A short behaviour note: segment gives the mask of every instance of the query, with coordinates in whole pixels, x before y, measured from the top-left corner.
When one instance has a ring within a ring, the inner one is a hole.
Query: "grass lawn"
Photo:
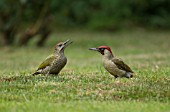
[[[170,112],[170,32],[156,31],[144,31],[124,31],[113,33],[95,32],[95,33],[83,31],[81,32],[71,31],[56,33],[51,36],[44,48],[36,48],[34,45],[34,41],[30,43],[30,47],[10,47],[0,48],[0,112],[22,112],[53,111],[88,112],[120,111],[129,112]],[[54,76],[46,77],[41,75],[33,77],[30,74],[34,72],[37,67],[49,54],[53,52],[54,45],[60,41],[64,41],[70,39],[75,42],[65,50],[65,55],[67,56],[68,62],[66,66],[58,76]],[[107,45],[111,47],[114,54],[124,60],[138,75],[131,79],[120,78],[116,79],[107,72],[103,67],[101,61],[101,56],[98,52],[89,51],[88,48],[101,46],[99,45]]]

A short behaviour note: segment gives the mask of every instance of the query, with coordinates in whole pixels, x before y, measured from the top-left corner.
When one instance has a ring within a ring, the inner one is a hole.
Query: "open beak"
[[[64,49],[66,47],[74,41],[70,41],[69,39],[63,43],[64,45]]]
[[[99,51],[98,48],[89,48],[89,50],[98,51]]]

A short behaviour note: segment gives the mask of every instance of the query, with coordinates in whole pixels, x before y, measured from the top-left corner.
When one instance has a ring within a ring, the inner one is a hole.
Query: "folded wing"
[[[113,58],[112,60],[116,65],[118,68],[127,72],[131,72],[134,73],[130,67],[126,64],[119,58]]]
[[[55,58],[55,56],[53,55],[51,55],[47,57],[39,66],[37,70],[43,69],[48,66],[50,66],[53,62]]]

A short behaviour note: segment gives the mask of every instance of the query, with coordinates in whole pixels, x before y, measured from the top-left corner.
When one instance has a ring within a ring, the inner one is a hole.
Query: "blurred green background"
[[[118,31],[124,29],[134,29],[138,28],[151,29],[161,29],[166,30],[170,29],[170,0],[48,0],[44,1],[40,0],[0,0],[0,17],[1,45],[12,45],[14,44],[22,46],[27,44],[31,39],[37,35],[40,35],[40,37],[36,44],[39,46],[43,46],[45,42],[51,33],[63,30],[74,29],[81,30],[79,29],[94,31],[104,31],[113,32]]]

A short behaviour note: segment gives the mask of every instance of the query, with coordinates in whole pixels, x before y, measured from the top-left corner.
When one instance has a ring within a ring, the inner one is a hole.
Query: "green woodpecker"
[[[55,47],[54,52],[53,54],[49,56],[40,64],[38,68],[32,75],[36,75],[41,74],[47,75],[52,74],[57,75],[62,69],[66,64],[67,63],[67,59],[64,54],[64,51],[67,46],[72,43],[70,40],[66,40],[68,41],[58,43]]]
[[[119,58],[117,58],[113,55],[111,50],[110,47],[106,46],[101,46],[97,48],[91,48],[88,50],[92,50],[100,52],[102,55],[102,60],[104,68],[112,75],[116,78],[119,77],[124,77],[129,78],[133,77],[133,73],[134,73],[130,67],[126,64]]]

